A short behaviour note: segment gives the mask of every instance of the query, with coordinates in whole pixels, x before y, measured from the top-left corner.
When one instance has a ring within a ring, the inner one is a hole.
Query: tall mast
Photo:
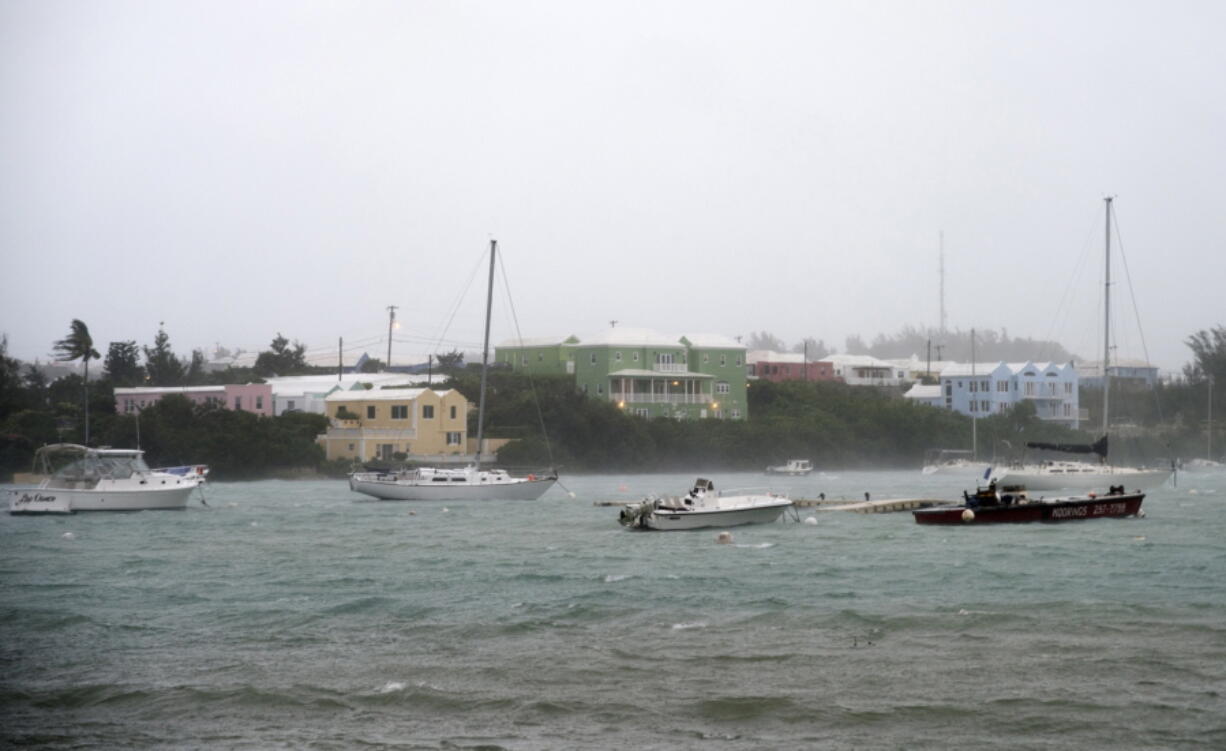
[[[1212,432],[1213,428],[1212,421],[1213,412],[1212,414],[1214,375],[1209,373],[1207,377],[1208,383],[1208,405],[1207,428],[1207,449],[1206,460],[1212,460]]]
[[[1102,431],[1105,436],[1108,431],[1109,379],[1110,345],[1110,288],[1111,284],[1110,261],[1111,213],[1112,197],[1105,197],[1105,276],[1104,299],[1104,341],[1103,364],[1103,400]]]
[[[974,404],[974,398],[972,398],[971,410],[972,422],[972,460],[977,459],[977,405]],[[976,383],[976,368],[975,329],[971,328],[971,367],[972,383]],[[970,393],[977,393],[973,389]],[[979,388],[976,384],[975,389]]]
[[[488,350],[490,329],[493,285],[494,285],[496,249],[496,240],[491,239],[489,277],[482,360],[477,431],[477,441],[475,457],[475,467],[479,468],[481,459],[483,436],[483,423],[486,395],[488,363]]]
[[[943,230],[939,232],[939,267],[940,285],[939,289],[940,299],[940,317],[939,324],[941,333],[946,330],[946,323],[947,319],[945,305],[945,273],[943,243]]]

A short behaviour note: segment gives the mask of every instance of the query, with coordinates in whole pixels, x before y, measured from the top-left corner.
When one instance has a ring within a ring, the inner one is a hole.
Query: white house
[[[1152,387],[1158,382],[1158,367],[1143,360],[1126,359],[1112,362],[1109,367],[1113,386],[1125,382]],[[1088,361],[1080,363],[1076,366],[1080,385],[1093,388],[1102,388],[1102,361]]]
[[[831,364],[835,377],[840,378],[848,385],[899,386],[908,379],[907,368],[898,367],[886,361],[867,355],[833,354],[820,360]]]
[[[1080,417],[1077,370],[1072,363],[996,363],[952,364],[943,369],[939,378],[943,401],[941,405],[970,416],[984,417],[1005,412],[1014,405],[1024,401],[1033,402],[1038,418],[1078,428]]]
[[[359,389],[376,388],[411,385],[409,376],[397,373],[375,373],[365,374],[345,374],[340,380],[334,375],[289,376],[268,378],[267,383],[272,386],[274,414],[278,416],[286,412],[300,411],[325,415],[325,401],[327,396],[339,391],[351,391]]]

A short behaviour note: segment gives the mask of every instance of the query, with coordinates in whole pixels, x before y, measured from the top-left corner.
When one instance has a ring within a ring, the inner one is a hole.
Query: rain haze
[[[420,362],[431,352],[480,347],[486,246],[498,239],[515,314],[500,283],[492,338],[580,335],[618,325],[742,336],[765,330],[792,344],[810,335],[842,351],[847,335],[873,336],[940,324],[939,238],[943,235],[947,325],[1056,340],[1088,360],[1101,357],[1103,196],[1113,195],[1127,267],[1115,266],[1119,331],[1142,331],[1151,361],[1169,370],[1188,362],[1187,335],[1225,322],[1226,192],[1225,3],[717,2],[590,3],[560,2],[78,2],[7,0],[0,5],[0,240],[5,281],[0,320],[12,357],[45,360],[74,317],[87,321],[96,343],[130,339],[149,346],[162,322],[176,351],[265,348],[278,332],[321,354],[345,347],[385,357],[388,305],[398,306],[393,361]],[[1120,356],[1144,357],[1140,335],[1120,335]]]

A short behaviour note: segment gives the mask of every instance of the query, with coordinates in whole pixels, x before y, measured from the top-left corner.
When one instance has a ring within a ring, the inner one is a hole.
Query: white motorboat
[[[988,469],[990,465],[986,462],[973,460],[973,452],[969,450],[936,449],[926,452],[922,474],[927,475],[943,475],[976,476],[983,475]]]
[[[349,475],[350,490],[381,500],[416,501],[440,500],[451,501],[478,500],[536,500],[558,480],[556,471],[522,477],[515,477],[500,469],[481,470],[480,455],[483,439],[491,312],[497,243],[491,239],[490,262],[477,425],[476,461],[468,467],[453,469],[427,467],[390,472],[356,472]]]
[[[619,522],[630,529],[651,529],[664,531],[736,526],[748,524],[775,522],[793,503],[786,496],[767,492],[753,493],[738,491],[722,494],[716,491],[711,481],[699,478],[689,493],[681,497],[650,497],[640,502],[625,505],[619,514]]]
[[[171,471],[149,469],[144,460],[142,451],[134,449],[96,449],[73,444],[56,444],[39,449],[35,457],[35,468],[48,477],[36,486],[6,489],[10,514],[69,513],[80,511],[129,511],[185,508],[191,492],[203,483],[208,469],[202,465],[175,468]]]
[[[558,480],[555,475],[515,477],[501,469],[481,470],[474,466],[456,469],[422,468],[390,472],[364,472],[350,474],[349,481],[351,490],[382,500],[410,500],[415,501],[438,500],[536,500]]]
[[[804,476],[809,474],[814,470],[810,460],[804,459],[792,459],[787,461],[784,465],[768,466],[765,471],[769,474],[777,474],[793,476]]]

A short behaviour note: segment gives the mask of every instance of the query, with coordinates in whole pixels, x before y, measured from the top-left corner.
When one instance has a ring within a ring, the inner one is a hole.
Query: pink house
[[[764,352],[751,354],[752,358],[748,364],[749,375],[764,380],[775,382],[794,380],[823,381],[842,380],[836,377],[832,363],[824,361],[809,361],[805,362],[801,354]]]
[[[114,391],[117,414],[128,414],[137,412],[155,403],[165,396],[171,394],[182,395],[195,404],[213,404],[229,409],[240,410],[267,416],[273,416],[272,388],[270,384],[227,384],[215,386],[165,387],[116,387]]]

